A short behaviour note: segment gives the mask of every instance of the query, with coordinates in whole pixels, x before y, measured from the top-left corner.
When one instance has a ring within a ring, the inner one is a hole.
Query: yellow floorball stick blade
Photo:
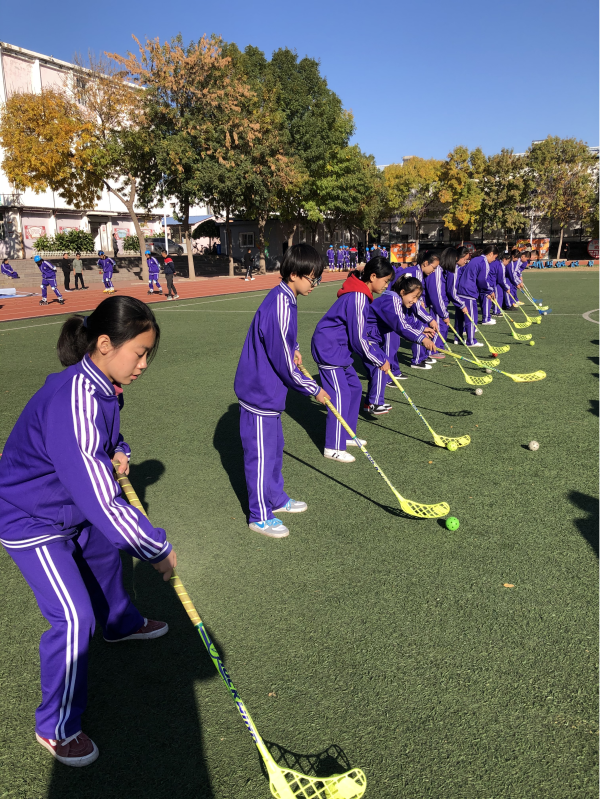
[[[532,325],[532,320],[528,320],[530,321],[522,322],[514,322],[513,320],[513,326],[518,329],[522,329],[527,328]]]
[[[367,784],[365,774],[359,769],[354,769],[343,774],[324,778],[310,777],[298,772],[288,769],[278,769],[279,775],[272,774],[272,765],[269,771],[271,779],[270,784],[272,795],[278,799],[361,799],[366,791]],[[282,776],[288,784],[283,786],[280,781]]]
[[[418,518],[433,519],[443,517],[448,515],[450,511],[450,506],[446,503],[439,503],[432,505],[421,504],[410,500],[405,499],[398,494],[397,496],[399,500],[402,511],[407,514]]]
[[[447,444],[451,442],[455,444],[457,448],[468,446],[471,442],[470,435],[464,435],[460,437],[447,437],[436,434],[434,437],[434,440],[437,446],[447,448]]]
[[[523,374],[507,374],[516,382],[531,382],[540,381],[546,378],[546,374],[543,370],[539,370],[533,373]]]
[[[478,386],[488,385],[493,379],[493,375],[472,376],[465,373],[466,381],[469,385]]]
[[[527,334],[520,334],[513,331],[512,336],[516,339],[520,341],[527,341],[531,340],[532,336],[532,334],[531,333]]]
[[[507,353],[510,349],[510,345],[503,345],[501,346],[496,346],[492,348],[492,352],[498,354],[498,355]]]

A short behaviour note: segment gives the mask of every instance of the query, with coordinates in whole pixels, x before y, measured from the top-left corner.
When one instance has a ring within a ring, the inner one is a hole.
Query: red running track
[[[0,297],[0,322],[43,317],[93,310],[106,296],[100,287],[66,293],[58,286],[65,300],[64,305],[60,305],[55,299],[52,291],[48,290],[48,306],[39,306],[40,295],[28,297],[9,299]],[[246,281],[238,276],[234,277],[200,278],[194,281],[182,279],[175,282],[181,300],[196,298],[269,290],[280,282],[279,274],[258,275],[253,281]],[[125,286],[116,284],[117,293],[138,298],[148,303],[162,303],[169,302],[164,295],[148,295],[146,283],[138,283]],[[323,273],[322,283],[340,281],[347,277],[346,273]]]

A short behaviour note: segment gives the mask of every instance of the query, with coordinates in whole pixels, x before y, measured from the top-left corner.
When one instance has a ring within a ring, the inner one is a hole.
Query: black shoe
[[[46,305],[48,304],[47,299],[41,299],[39,303],[39,305]]]
[[[374,415],[382,415],[388,413],[391,406],[387,405],[388,404],[382,405],[369,404],[364,406],[363,410],[367,413]]]
[[[66,301],[62,298],[60,298],[57,300],[59,304],[63,305],[65,302]]]

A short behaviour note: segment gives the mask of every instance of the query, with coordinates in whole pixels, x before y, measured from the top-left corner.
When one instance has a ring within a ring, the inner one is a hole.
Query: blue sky
[[[130,34],[167,39],[181,31],[185,40],[197,39],[204,33],[217,33],[242,48],[251,43],[269,54],[282,45],[319,60],[329,85],[354,113],[357,127],[355,141],[382,164],[398,161],[405,155],[444,158],[455,145],[481,146],[488,155],[508,146],[521,153],[534,140],[550,135],[573,136],[598,145],[598,9],[592,0],[532,0],[488,2],[433,0],[427,3],[380,0],[375,4],[350,0],[306,0],[302,3],[268,0],[193,3],[180,0],[83,4],[78,0],[61,0],[53,5],[41,0],[29,0],[25,7],[12,4],[3,17],[1,34],[3,41],[70,61],[75,51],[114,51],[123,53],[134,46]]]

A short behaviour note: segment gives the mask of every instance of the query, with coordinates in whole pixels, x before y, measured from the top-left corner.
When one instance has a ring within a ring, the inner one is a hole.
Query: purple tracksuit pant
[[[362,394],[362,386],[354,367],[351,365],[346,367],[327,367],[319,366],[321,385],[331,398],[331,402],[353,431],[356,432]],[[346,451],[346,441],[351,437],[332,413],[328,411],[326,423],[325,448]]]
[[[112,278],[112,274],[111,272],[110,276],[103,276],[103,282],[106,290],[107,289],[113,288]]]
[[[284,506],[290,498],[284,490],[284,482],[282,471],[284,442],[280,412],[265,411],[261,414],[251,412],[240,405],[240,432],[244,454],[244,466],[249,502],[249,523],[265,521],[274,517],[276,510]]]
[[[509,309],[513,307],[515,302],[517,299],[517,287],[509,279],[508,284],[509,288],[509,292],[505,293],[504,298],[504,303],[502,307],[505,309]]]
[[[456,308],[456,329],[461,336],[466,335],[466,341],[467,345],[471,346],[477,342],[475,335],[475,327],[478,322],[478,315],[477,300],[474,298],[461,296],[461,300],[463,300],[470,318],[465,315],[460,309]]]
[[[123,586],[119,550],[96,528],[88,525],[74,538],[55,541],[33,549],[12,549],[7,550],[27,581],[50,628],[41,635],[40,651],[42,701],[36,711],[36,731],[42,737],[60,740],[82,731],[81,718],[87,704],[87,663],[88,649],[97,619],[107,640],[117,640],[131,634],[144,625],[144,619],[135,607]]]
[[[378,367],[364,358],[363,363],[369,375],[369,380],[367,392],[367,404],[380,405],[384,404],[385,400],[384,396],[386,386],[392,382],[390,378]],[[398,356],[398,350],[400,346],[401,338],[397,333],[392,331],[384,335],[384,350],[392,372],[396,378],[402,374],[399,367]]]
[[[162,290],[158,280],[159,274],[160,273],[155,273],[151,272],[150,274],[149,272],[149,290],[153,290],[153,283],[155,283],[157,289]]]
[[[62,299],[62,296],[60,292],[57,287],[56,279],[52,279],[42,278],[41,288],[42,290],[41,292],[42,298],[46,299],[48,287],[52,288],[57,298]]]
[[[491,300],[486,293],[482,292],[479,295],[479,304],[481,309],[482,317],[482,322],[489,322],[491,318],[492,301]],[[495,287],[495,294],[497,290]]]
[[[505,296],[503,287],[499,285],[495,286],[496,301],[501,309],[503,306]],[[500,316],[501,312],[497,306],[492,303],[492,314],[495,316]]]

